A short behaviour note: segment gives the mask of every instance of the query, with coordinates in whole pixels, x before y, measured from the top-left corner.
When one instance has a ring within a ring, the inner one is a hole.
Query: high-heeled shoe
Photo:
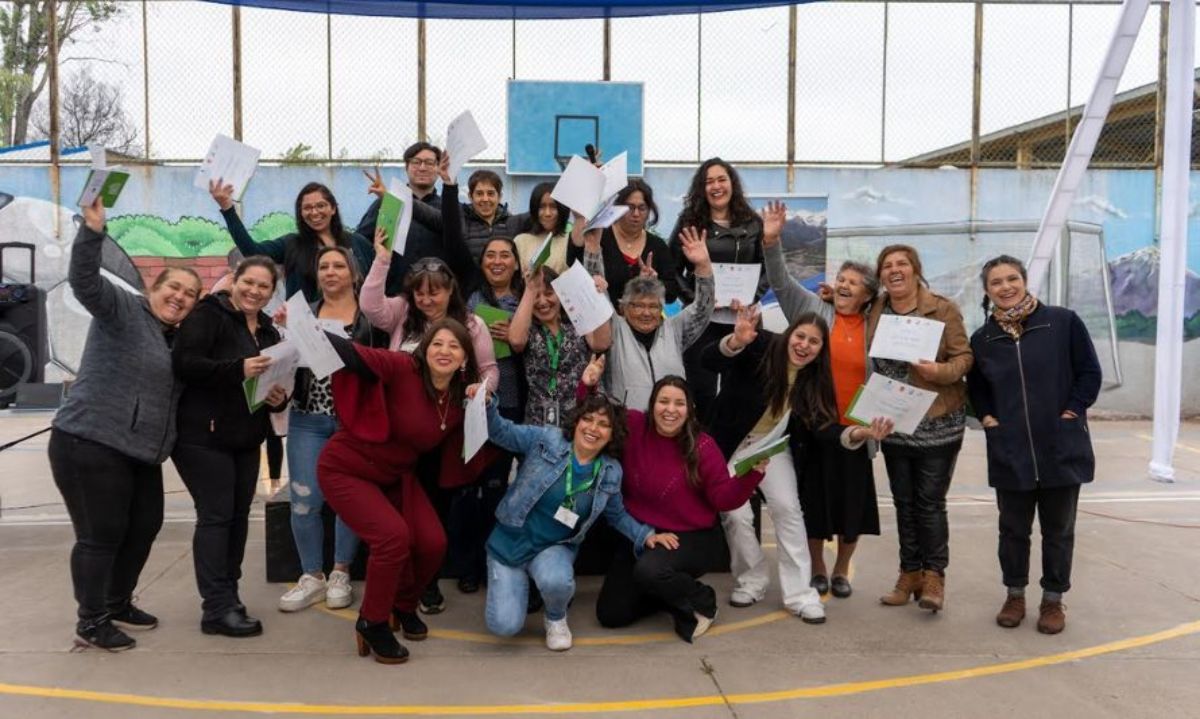
[[[404,638],[413,641],[422,641],[428,637],[428,627],[416,612],[403,612],[393,609],[389,619],[389,626],[392,632],[401,631]]]
[[[387,622],[372,623],[360,617],[357,621],[355,626],[358,655],[364,657],[374,653],[375,661],[385,664],[398,664],[406,662],[409,656],[407,649],[397,641]]]

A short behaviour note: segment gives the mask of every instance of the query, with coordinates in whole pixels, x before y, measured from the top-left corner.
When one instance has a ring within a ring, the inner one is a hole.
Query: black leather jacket
[[[761,244],[762,234],[761,220],[756,217],[749,221],[726,227],[710,221],[703,229],[707,231],[706,243],[711,262],[716,263],[751,264],[762,264],[764,257]],[[669,245],[675,262],[680,298],[687,305],[695,299],[695,278],[692,264],[684,256],[679,236],[682,217],[671,232]],[[762,273],[755,297],[756,302],[764,294],[768,286],[766,274]]]

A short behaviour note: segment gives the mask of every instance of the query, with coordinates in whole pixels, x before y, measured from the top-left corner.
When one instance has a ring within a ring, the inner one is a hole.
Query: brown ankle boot
[[[1063,631],[1065,627],[1065,608],[1061,601],[1052,601],[1042,600],[1039,609],[1040,615],[1037,624],[1037,630],[1042,633],[1047,634],[1057,634]]]
[[[936,612],[942,610],[944,606],[944,588],[945,580],[944,576],[933,570],[923,570],[923,584],[922,593],[918,603],[920,608]]]
[[[1026,614],[1026,605],[1024,596],[1015,596],[1009,595],[1006,599],[1001,610],[996,616],[996,621],[998,625],[1008,628],[1014,628],[1020,625]]]
[[[892,591],[880,597],[880,602],[885,605],[892,606],[901,606],[908,603],[910,595],[917,600],[922,596],[922,574],[920,570],[906,571],[901,571]]]

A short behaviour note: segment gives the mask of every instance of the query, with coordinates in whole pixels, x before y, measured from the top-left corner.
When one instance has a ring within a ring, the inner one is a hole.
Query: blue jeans
[[[545,618],[551,620],[566,619],[568,606],[575,592],[574,563],[576,553],[574,548],[559,544],[542,551],[526,564],[513,567],[500,562],[489,552],[487,556],[488,580],[485,617],[488,628],[492,633],[502,636],[514,636],[524,627],[527,610],[530,576],[534,580],[545,602]]]
[[[291,496],[291,527],[303,572],[311,574],[323,573],[324,543],[324,525],[322,517],[324,498],[317,480],[317,462],[319,454],[336,429],[336,420],[330,415],[303,413],[291,410],[286,444]],[[359,540],[339,516],[336,520],[334,562],[340,564],[350,564],[355,557]]]

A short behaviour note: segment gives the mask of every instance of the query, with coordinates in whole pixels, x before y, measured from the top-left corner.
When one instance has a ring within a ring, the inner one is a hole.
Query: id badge
[[[545,406],[545,426],[558,426],[558,422],[559,416],[557,403],[550,403]]]
[[[569,528],[574,529],[579,519],[579,515],[564,506],[560,506],[555,512],[554,519]]]

